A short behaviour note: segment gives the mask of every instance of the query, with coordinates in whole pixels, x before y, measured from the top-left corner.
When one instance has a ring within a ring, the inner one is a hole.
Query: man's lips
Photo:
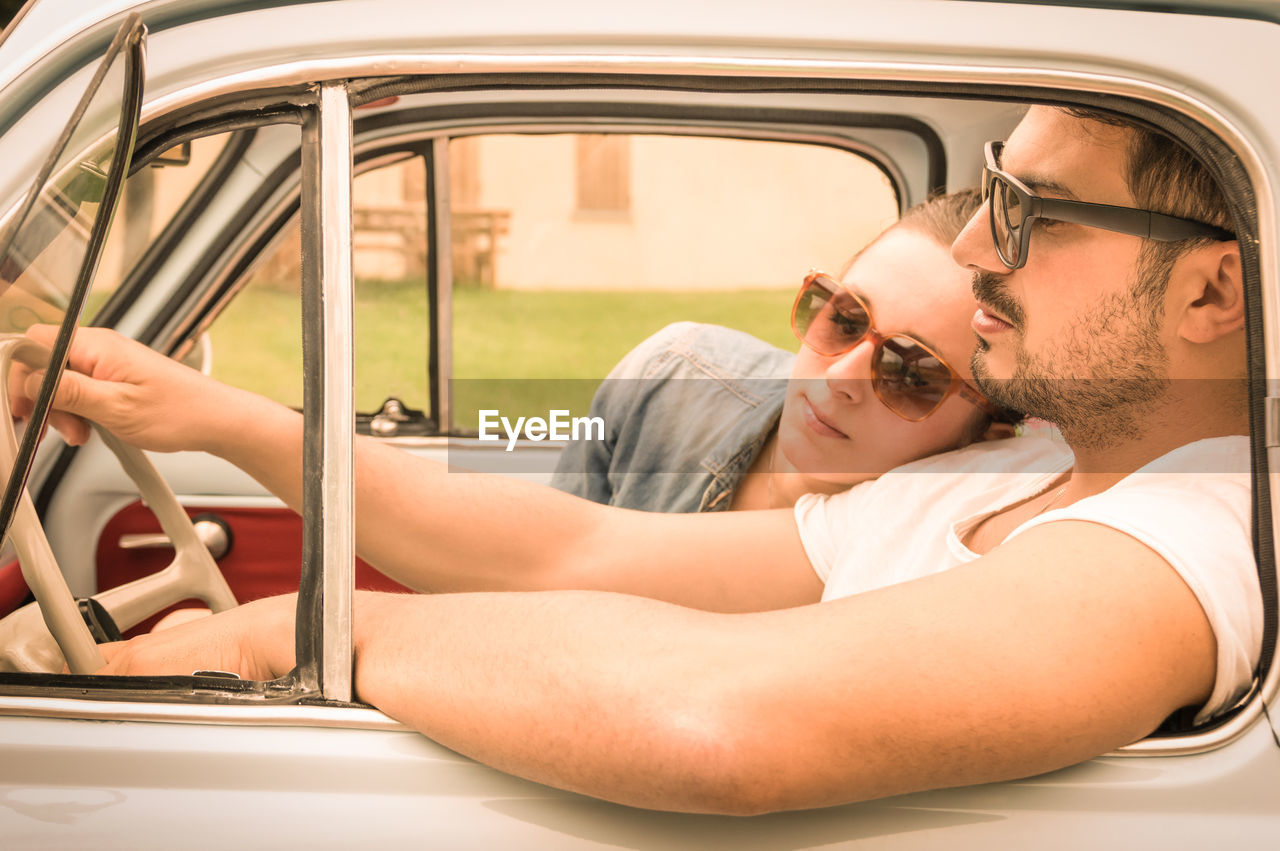
[[[996,334],[1013,329],[1012,324],[992,311],[984,305],[980,305],[971,321],[971,325],[977,333],[984,335]]]
[[[819,414],[808,399],[804,398],[802,407],[806,424],[814,432],[822,436],[848,439],[848,435],[843,432],[830,423],[828,419]]]

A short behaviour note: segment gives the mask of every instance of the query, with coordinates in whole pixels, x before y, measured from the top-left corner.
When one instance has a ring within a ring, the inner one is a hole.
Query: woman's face
[[[955,448],[970,437],[983,412],[954,392],[933,414],[919,422],[909,422],[882,405],[871,384],[874,343],[866,338],[850,351],[839,356],[823,356],[802,345],[792,372],[779,425],[777,471],[797,472],[818,483],[845,485],[873,478],[905,462]],[[900,226],[888,232],[862,252],[842,281],[870,306],[876,330],[885,335],[904,333],[928,345],[966,380],[971,378],[969,362],[977,341],[969,323],[977,308],[968,273],[952,261],[949,249],[920,231]]]

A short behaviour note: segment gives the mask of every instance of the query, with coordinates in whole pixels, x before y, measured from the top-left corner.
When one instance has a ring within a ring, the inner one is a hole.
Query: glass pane
[[[355,289],[354,294],[356,411],[367,414],[377,412],[388,398],[396,398],[405,410],[430,413],[428,362],[430,331],[426,277],[427,214],[425,197],[426,173],[422,157],[400,154],[383,159],[355,177],[353,200]],[[301,279],[300,227],[295,221],[254,269],[249,280],[209,328],[213,353],[212,374],[220,380],[253,390],[292,407],[302,408],[302,370],[300,293]]]
[[[544,416],[554,408],[585,415],[596,384],[628,350],[672,321],[693,320],[737,327],[778,346],[795,350],[787,319],[797,286],[811,266],[839,273],[849,257],[897,217],[896,193],[883,173],[868,160],[845,150],[806,144],[663,135],[590,134],[496,135],[457,138],[450,143],[453,292],[453,428],[464,433],[477,429],[480,409],[495,409],[518,416]]]
[[[39,440],[43,436],[45,417],[62,371],[74,324],[80,317],[119,194],[136,131],[141,90],[141,28],[127,22],[119,30],[102,63],[68,123],[60,147],[50,151],[31,191],[6,223],[0,241],[0,333],[18,334],[36,322],[61,324],[45,378],[8,476],[0,513],[0,534],[7,532]]]
[[[300,226],[295,218],[256,265],[248,280],[207,329],[212,353],[210,374],[220,381],[256,392],[293,408],[301,409],[303,402],[300,286],[301,282],[301,253]]]
[[[224,133],[191,141],[174,147],[131,175],[126,182],[123,196],[81,321],[87,322],[125,279],[157,237],[169,226],[179,209],[207,176],[233,133]]]
[[[431,329],[428,309],[426,167],[422,156],[400,157],[356,177],[353,190],[355,298],[354,310],[356,354],[355,358],[356,410],[362,413],[377,412],[388,398],[398,399],[406,408],[430,414],[428,363]]]
[[[0,332],[21,332],[32,323],[60,323],[89,251],[90,234],[106,188],[107,174],[116,153],[116,134],[114,125],[104,135],[101,123],[89,129],[85,122],[111,104],[119,109],[125,62],[121,56],[112,66],[84,118],[56,160],[48,180],[39,190],[34,204],[0,264]]]

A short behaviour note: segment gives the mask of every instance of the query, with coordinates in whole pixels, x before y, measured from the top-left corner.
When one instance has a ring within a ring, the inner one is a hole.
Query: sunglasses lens
[[[837,290],[833,291],[814,281],[805,288],[796,304],[793,316],[793,328],[798,338],[813,351],[827,355],[841,354],[853,348],[866,334],[870,325],[869,317],[863,305],[846,290],[833,283]]]
[[[997,250],[1002,260],[1011,267],[1018,265],[1021,242],[1021,232],[1024,214],[1020,197],[1009,185],[993,174],[988,181],[988,192],[990,199],[992,232]]]
[[[923,419],[933,412],[947,396],[952,380],[952,372],[939,358],[911,338],[895,335],[884,341],[875,370],[875,388],[880,399],[891,410],[909,420],[915,421]]]

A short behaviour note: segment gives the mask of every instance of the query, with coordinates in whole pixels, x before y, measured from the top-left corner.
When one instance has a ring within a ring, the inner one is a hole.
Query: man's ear
[[[1210,343],[1244,327],[1244,303],[1242,270],[1238,241],[1225,241],[1194,249],[1178,259],[1171,274],[1170,289],[1176,300],[1170,302],[1170,308],[1183,310],[1177,329],[1180,336],[1189,342],[1201,344]]]

